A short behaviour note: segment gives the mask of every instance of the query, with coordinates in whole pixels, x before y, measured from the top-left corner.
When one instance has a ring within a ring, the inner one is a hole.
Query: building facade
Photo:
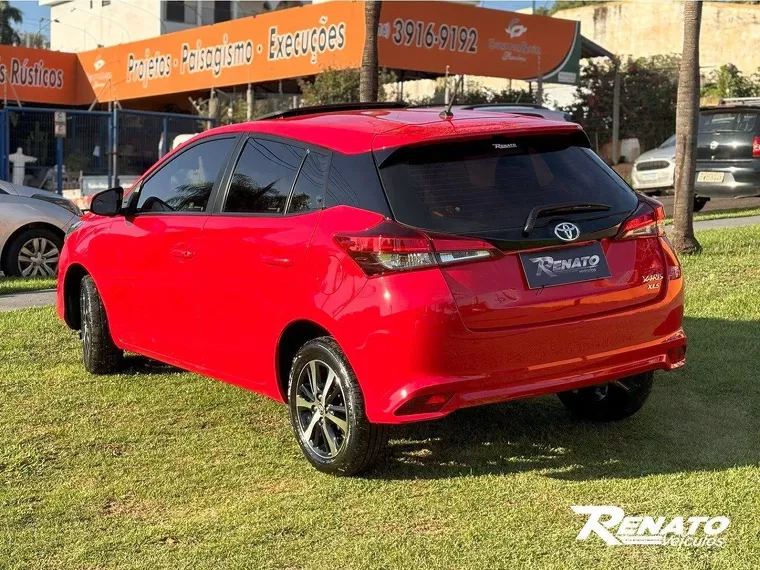
[[[255,15],[274,10],[301,5],[306,2],[295,0],[239,1],[219,0],[40,0],[40,4],[50,6],[50,49],[67,52],[78,52],[151,38],[178,31]]]

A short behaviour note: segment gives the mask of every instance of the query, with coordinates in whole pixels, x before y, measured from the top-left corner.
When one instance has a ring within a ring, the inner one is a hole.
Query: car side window
[[[222,212],[234,213],[284,214],[287,200],[297,173],[306,154],[305,149],[274,141],[259,139],[249,139],[246,143],[235,167],[226,200]]]
[[[390,218],[391,213],[377,172],[377,168],[370,152],[354,155],[344,155],[334,151],[331,160],[325,206],[346,205],[379,213]]]
[[[288,207],[288,213],[306,212],[320,209],[323,205],[327,169],[329,161],[328,155],[310,150],[307,155],[300,170]]]
[[[136,213],[175,212],[199,213],[205,212],[215,183],[226,163],[235,143],[234,137],[210,140],[197,144],[171,159],[143,184],[139,193]]]

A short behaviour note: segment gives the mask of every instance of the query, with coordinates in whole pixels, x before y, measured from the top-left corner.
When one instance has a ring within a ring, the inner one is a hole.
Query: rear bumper
[[[342,314],[335,335],[345,352],[361,384],[368,418],[375,423],[404,423],[439,418],[461,408],[563,391],[600,383],[651,370],[669,370],[682,365],[686,341],[682,328],[683,304],[682,279],[663,283],[663,292],[658,300],[624,311],[538,326],[518,326],[489,331],[471,331],[464,326],[445,282],[436,270],[369,280],[359,297]],[[439,408],[419,412],[417,404],[428,401],[432,395]],[[381,306],[380,311],[369,313],[366,306]],[[409,290],[419,293],[410,297]]]
[[[712,163],[708,161],[698,161],[696,170],[695,189],[697,195],[713,197],[748,197],[760,195],[760,160],[754,160],[731,166]],[[719,183],[697,181],[700,172],[723,172],[723,181]]]

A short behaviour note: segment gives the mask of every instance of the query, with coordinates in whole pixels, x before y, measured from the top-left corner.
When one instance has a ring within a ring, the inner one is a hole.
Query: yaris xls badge
[[[120,187],[98,194],[81,226],[68,237],[61,254],[57,311],[70,327],[81,331],[85,367],[94,374],[118,371],[125,349],[244,387],[287,403],[295,435],[307,459],[319,470],[346,475],[360,472],[376,460],[385,446],[389,424],[435,419],[466,407],[555,392],[576,415],[596,420],[617,420],[634,414],[649,396],[654,371],[682,366],[685,353],[681,267],[663,231],[663,207],[635,193],[590,150],[588,139],[577,124],[481,111],[457,111],[453,117],[430,110],[367,105],[289,111],[272,118],[209,130],[171,152],[145,174],[123,201]]]

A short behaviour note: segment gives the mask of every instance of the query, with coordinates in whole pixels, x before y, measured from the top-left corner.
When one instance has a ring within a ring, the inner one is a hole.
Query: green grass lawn
[[[637,416],[617,424],[597,425],[571,420],[554,396],[469,410],[435,423],[408,426],[395,432],[387,465],[364,478],[339,479],[317,473],[302,458],[283,407],[241,389],[134,357],[124,375],[94,378],[82,369],[77,336],[56,320],[52,308],[0,313],[0,569],[209,569],[268,568],[363,569],[546,568],[569,569],[754,569],[760,565],[760,380],[757,373],[760,338],[760,227],[699,233],[706,253],[685,260],[688,289],[686,327],[690,342],[686,369],[659,375],[649,403]],[[619,505],[629,514],[653,516],[728,516],[732,519],[723,549],[630,546],[608,547],[599,540],[574,541],[584,519],[569,509],[576,505]]]
[[[54,288],[56,287],[56,278],[30,278],[0,277],[0,296],[14,293],[40,290]]]
[[[752,216],[760,215],[760,208],[733,208],[731,209],[717,210],[702,212],[694,212],[694,221],[701,221]],[[666,217],[666,224],[672,224],[672,217]]]

